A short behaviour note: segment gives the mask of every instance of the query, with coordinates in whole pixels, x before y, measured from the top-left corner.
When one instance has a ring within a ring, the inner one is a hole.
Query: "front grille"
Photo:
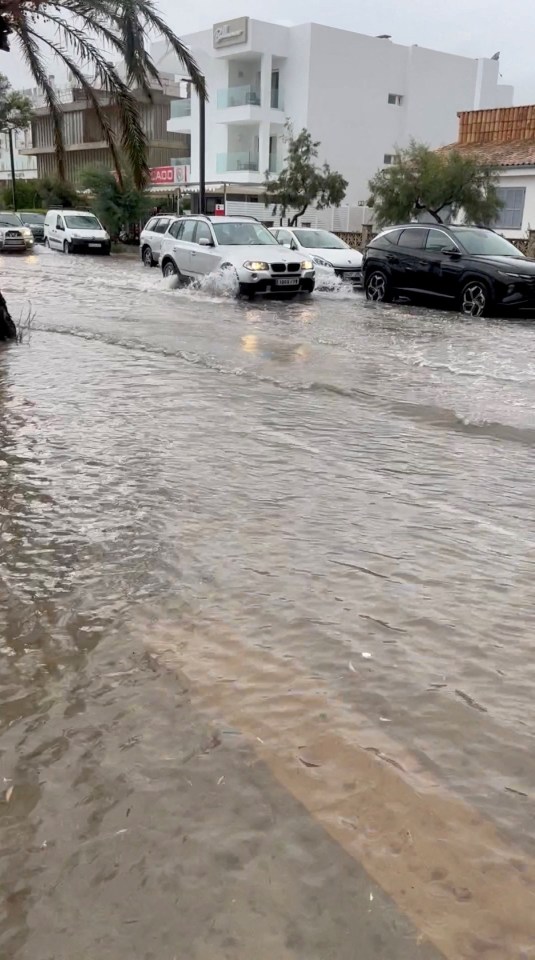
[[[289,273],[290,272],[298,272],[301,268],[301,264],[297,262],[293,263],[288,263],[287,268]]]
[[[286,269],[286,265],[283,263],[273,263],[271,266],[272,271],[275,273],[284,273]]]
[[[6,236],[8,238],[13,238],[22,239],[22,235],[17,231],[7,231]]]

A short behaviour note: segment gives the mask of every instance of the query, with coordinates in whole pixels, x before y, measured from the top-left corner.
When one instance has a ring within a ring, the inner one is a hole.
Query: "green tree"
[[[5,75],[0,73],[0,132],[4,133],[10,131],[27,129],[30,124],[33,112],[33,107],[31,102],[27,97],[13,89],[8,79]]]
[[[46,209],[57,207],[68,209],[74,208],[79,205],[80,199],[75,187],[67,181],[52,177],[45,177],[39,183],[38,187],[42,205]]]
[[[305,127],[294,137],[291,123],[287,121],[284,141],[287,145],[287,157],[285,166],[277,178],[272,180],[267,172],[266,177],[266,202],[272,204],[274,216],[279,209],[281,217],[285,217],[288,209],[297,210],[288,225],[296,225],[299,217],[304,215],[309,206],[314,205],[318,210],[331,206],[339,207],[345,196],[348,184],[341,174],[331,170],[328,162],[319,167],[316,163],[320,141],[313,141],[311,135]]]
[[[146,191],[141,191],[137,189],[130,175],[123,173],[121,180],[104,168],[96,168],[85,171],[81,177],[81,182],[84,187],[91,191],[92,196],[91,207],[97,216],[105,226],[112,237],[117,238],[123,228],[128,231],[129,227],[139,222],[149,208],[151,201]]]
[[[141,121],[140,104],[133,92],[136,87],[149,94],[151,84],[159,83],[159,74],[145,46],[144,37],[151,29],[163,36],[177,56],[199,94],[206,97],[205,81],[192,54],[167,25],[158,12],[154,0],[0,0],[0,50],[9,49],[11,38],[15,38],[23,59],[43,93],[52,117],[59,178],[65,180],[65,152],[62,108],[53,84],[49,78],[45,55],[53,56],[65,66],[92,105],[113,158],[118,177],[121,178],[120,147],[125,151],[136,187],[142,188],[149,179],[147,160],[148,140]],[[120,122],[120,143],[95,88],[95,84],[106,91],[118,110]],[[124,59],[127,78],[123,78],[112,59],[118,56]],[[92,75],[91,81],[87,77],[86,72]]]
[[[410,221],[425,213],[441,224],[447,218],[455,219],[462,210],[466,222],[492,224],[496,219],[502,205],[497,192],[498,177],[495,169],[479,160],[475,155],[462,153],[453,149],[445,151],[433,151],[425,145],[412,141],[408,147],[398,152],[392,165],[378,172],[369,183],[370,195],[369,205],[373,208],[378,226]]]
[[[16,192],[17,208],[20,210],[28,210],[41,207],[43,206],[39,189],[39,182],[36,180],[27,180],[17,179],[15,187]],[[6,209],[12,206],[13,197],[11,185],[2,191],[2,196],[3,204]]]

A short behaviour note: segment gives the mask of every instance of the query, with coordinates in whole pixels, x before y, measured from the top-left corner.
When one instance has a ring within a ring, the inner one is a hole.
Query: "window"
[[[499,229],[522,229],[526,188],[502,188],[497,189],[498,196],[503,205],[493,226]]]
[[[452,249],[455,245],[454,241],[445,233],[436,229],[430,229],[425,246],[427,250],[436,251],[441,251],[445,249]]]
[[[60,230],[64,230],[65,228],[63,222],[62,217],[58,215],[56,225],[56,229]]]
[[[183,223],[183,229],[180,237],[181,241],[188,242],[193,242],[195,229],[198,221],[192,220],[184,220]]]
[[[160,234],[164,234],[167,230],[171,219],[167,218],[160,218],[157,222],[152,229],[156,232]]]
[[[403,102],[403,96],[398,94],[392,93],[388,93],[388,104],[391,105],[401,106]]]
[[[278,243],[282,245],[282,244],[286,244],[291,245],[293,237],[288,231],[283,230],[279,230],[276,235]]]
[[[144,229],[148,231],[153,231],[157,222],[157,218],[152,218],[146,225]]]
[[[68,228],[76,230],[103,230],[102,226],[97,218],[91,214],[78,214],[74,213],[65,216],[65,221]]]
[[[206,222],[199,221],[197,225],[197,230],[195,239],[198,244],[202,240],[208,240],[212,245],[213,241],[212,234],[210,228]]]
[[[411,228],[402,231],[399,241],[399,246],[414,249],[422,249],[424,246],[427,238],[428,230],[420,228]]]
[[[179,220],[174,222],[171,226],[169,230],[170,235],[176,239],[182,239],[182,233],[185,221]]]
[[[397,158],[397,156],[392,154],[385,154],[384,157],[383,161],[384,165],[390,165],[394,164]]]

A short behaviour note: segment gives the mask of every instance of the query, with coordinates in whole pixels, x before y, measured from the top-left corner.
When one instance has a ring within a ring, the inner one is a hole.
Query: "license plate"
[[[276,286],[296,286],[300,283],[299,278],[280,278],[275,281]]]
[[[101,245],[100,243],[90,243],[87,245],[91,248],[99,248],[100,250]]]
[[[361,274],[357,272],[349,272],[347,273],[342,274],[342,279],[349,282],[353,282],[361,278]]]

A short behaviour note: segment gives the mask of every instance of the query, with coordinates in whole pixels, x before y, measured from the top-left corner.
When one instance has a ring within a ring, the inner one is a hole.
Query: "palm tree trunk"
[[[10,315],[4,296],[0,292],[0,342],[5,342],[11,340],[15,340],[17,333],[15,325]]]

